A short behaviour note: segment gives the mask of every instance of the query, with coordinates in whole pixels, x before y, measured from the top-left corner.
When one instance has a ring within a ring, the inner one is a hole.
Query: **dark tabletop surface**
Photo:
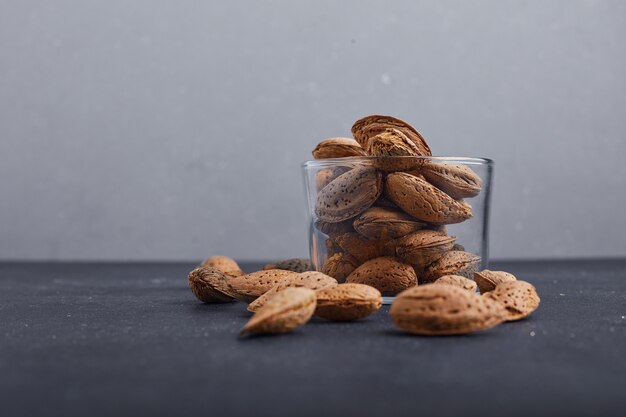
[[[214,415],[313,416],[336,415],[513,416],[517,415],[626,416],[626,260],[599,260],[595,261],[509,262],[493,263],[491,269],[505,269],[536,285],[543,302],[531,318],[472,335],[447,337],[418,337],[394,328],[386,307],[366,320],[350,323],[333,323],[317,319],[288,335],[240,338],[237,333],[249,317],[244,304],[202,305],[187,288],[186,275],[193,264],[0,263],[0,414],[4,416],[125,416],[158,415],[185,416]],[[244,269],[253,270],[259,265],[247,264]]]

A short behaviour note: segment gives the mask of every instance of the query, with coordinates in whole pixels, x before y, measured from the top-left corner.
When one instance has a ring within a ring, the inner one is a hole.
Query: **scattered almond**
[[[506,314],[500,304],[458,287],[444,284],[413,287],[399,294],[394,301],[391,307],[390,312],[392,319],[397,326],[411,333],[427,335],[447,335],[468,333],[491,328],[503,322]]]
[[[194,295],[201,301],[205,303],[222,303],[229,302],[234,300],[232,292],[227,282],[228,278],[221,270],[211,267],[199,267],[188,273],[188,279],[189,285]]]
[[[376,289],[367,285],[352,283],[346,283],[323,289],[317,292],[317,306],[315,311],[315,315],[329,320],[338,321],[344,321],[355,320],[366,317],[379,309],[382,304],[382,297],[380,292]]]
[[[532,312],[536,310],[540,303],[540,299],[534,286],[527,282],[519,280],[507,281],[497,284],[494,290],[486,293],[483,297],[499,303],[506,309],[506,321],[512,321],[519,320],[529,316]]]
[[[288,332],[306,323],[310,319],[314,312],[316,307],[316,292],[307,288],[287,288],[275,294],[262,308],[257,311],[244,327],[241,332],[243,334],[247,333],[256,334],[275,334]]]

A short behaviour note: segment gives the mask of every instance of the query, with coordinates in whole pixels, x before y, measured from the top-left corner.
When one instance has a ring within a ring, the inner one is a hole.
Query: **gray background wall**
[[[303,194],[299,166],[319,139],[348,133],[353,120],[368,113],[392,114],[409,120],[428,137],[435,154],[487,156],[497,160],[492,223],[492,254],[495,258],[626,256],[626,41],[626,2],[618,1],[231,1],[7,1],[0,1],[0,259],[193,259],[220,252],[242,259],[280,258],[307,254]]]

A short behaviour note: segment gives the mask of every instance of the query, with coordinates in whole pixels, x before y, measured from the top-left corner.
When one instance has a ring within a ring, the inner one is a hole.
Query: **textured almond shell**
[[[258,311],[271,298],[278,292],[291,287],[297,287],[308,288],[316,291],[322,289],[338,285],[337,280],[321,272],[309,271],[308,272],[300,273],[286,278],[249,304],[247,310],[253,312]]]
[[[368,139],[367,148],[367,153],[371,156],[420,156],[420,151],[414,143],[408,139],[406,135],[397,129],[391,128],[387,128],[378,134]]]
[[[228,276],[233,277],[243,275],[245,274],[238,265],[236,261],[226,256],[216,255],[204,260],[200,266],[212,267],[220,270]]]
[[[422,175],[431,183],[455,199],[470,198],[479,194],[482,186],[482,182],[479,176],[470,168],[461,164],[435,163],[424,164],[421,170]]]
[[[340,282],[342,282],[358,267],[359,263],[355,258],[342,252],[331,255],[322,266],[321,271],[322,272],[336,279]]]
[[[404,173],[392,173],[387,176],[385,187],[387,197],[400,207],[405,212],[419,220],[435,224],[447,224],[458,223],[467,220],[472,216],[469,204],[456,201],[442,191],[422,179],[412,175]]]
[[[357,156],[365,156],[366,152],[356,140],[351,138],[336,137],[334,138],[330,138],[320,142],[312,152],[314,159],[335,158],[339,158]]]
[[[534,286],[527,282],[519,280],[509,281],[498,283],[495,289],[485,294],[484,297],[499,303],[506,309],[506,321],[512,321],[519,320],[529,316],[532,312],[536,310],[540,303],[540,299]]]
[[[319,192],[316,202],[315,213],[318,219],[325,222],[335,223],[343,221],[356,216],[371,206],[382,193],[382,174],[374,169],[367,167],[358,167],[341,175],[326,186]]]
[[[318,291],[317,294],[317,304],[315,315],[329,320],[340,321],[357,320],[368,316],[381,308],[382,302],[382,294],[376,289],[367,285],[351,283],[346,283]]]
[[[354,257],[360,264],[370,259],[383,256],[392,256],[395,252],[394,242],[392,240],[382,239],[368,239],[357,233],[346,233],[336,237],[333,242],[343,251]]]
[[[382,115],[369,115],[356,121],[352,127],[352,134],[362,147],[366,147],[370,138],[389,128],[394,128],[405,134],[408,139],[412,141],[419,150],[419,155],[428,156],[432,154],[428,144],[420,133],[408,123],[400,119],[394,117]]]
[[[424,228],[428,224],[418,221],[402,211],[389,208],[377,207],[371,207],[360,215],[354,222],[353,226],[356,231],[365,237],[371,239],[394,239]]]
[[[453,236],[449,236],[444,233],[432,230],[419,230],[403,237],[396,241],[396,254],[407,263],[426,266],[442,256],[446,252],[452,250],[456,238]]]
[[[263,307],[259,309],[242,329],[241,333],[264,334],[269,334],[286,333],[301,325],[305,324],[311,317],[315,311],[316,303],[316,295],[315,291],[305,288],[288,288],[275,294]]]
[[[477,284],[481,294],[484,294],[495,289],[497,285],[503,282],[514,281],[516,280],[516,277],[512,274],[502,271],[493,271],[485,269],[485,270],[474,273],[474,279]]]
[[[468,252],[456,251],[449,251],[426,268],[424,276],[425,282],[433,282],[440,277],[446,275],[459,275],[467,278],[471,278],[479,266],[481,259],[479,256]]]
[[[353,220],[347,220],[342,222],[336,223],[330,223],[317,220],[314,224],[315,228],[321,232],[329,236],[336,236],[345,233],[354,231],[353,224]]]
[[[402,262],[398,259],[393,257],[379,257],[368,261],[364,263],[357,268],[347,277],[346,282],[351,283],[358,283],[372,286],[384,294],[396,294],[410,287],[417,285],[417,277],[412,266]]]
[[[460,334],[483,330],[493,327],[504,321],[504,312],[502,307],[497,303],[458,287],[445,284],[427,285],[410,288],[397,296],[392,305],[390,311],[392,319],[397,326],[411,333],[427,335],[443,335]]]
[[[473,293],[475,293],[477,289],[477,284],[472,280],[462,276],[456,275],[445,275],[439,278],[432,284],[444,284],[456,286],[460,288],[464,289]]]
[[[286,270],[294,272],[303,272],[311,270],[311,261],[307,258],[293,258],[274,263],[267,264],[261,269],[265,270],[274,269]]]
[[[232,292],[227,282],[228,277],[219,269],[211,267],[199,267],[188,273],[188,282],[191,289],[195,296],[201,301],[205,303],[222,303],[229,302],[234,300]]]
[[[263,270],[240,276],[229,279],[229,284],[233,291],[236,299],[246,302],[251,302],[273,287],[288,277],[298,273],[284,270],[274,269],[272,270]]]

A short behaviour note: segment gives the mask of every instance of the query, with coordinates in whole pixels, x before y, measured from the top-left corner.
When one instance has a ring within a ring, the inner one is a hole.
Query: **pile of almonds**
[[[380,309],[382,302],[381,292],[372,286],[359,283],[339,283],[333,278],[323,273],[310,270],[311,266],[307,259],[290,259],[279,263],[266,265],[262,270],[247,274],[243,272],[235,261],[225,256],[213,256],[204,261],[200,266],[189,273],[188,279],[191,290],[198,299],[206,303],[225,303],[239,300],[248,303],[248,309],[253,315],[240,332],[254,334],[275,334],[288,332],[308,322],[313,315],[332,321],[349,321],[364,318]],[[391,318],[397,326],[411,333],[429,335],[462,334],[491,328],[505,321],[519,320],[528,316],[538,307],[540,300],[534,287],[506,272],[485,270],[474,273],[474,280],[458,275],[447,275],[440,277],[432,283],[414,286],[399,293],[390,309]],[[482,295],[476,293],[477,287]]]
[[[308,322],[313,315],[329,320],[346,321],[364,318],[380,309],[383,295],[396,295],[390,310],[392,321],[399,327],[411,333],[430,335],[459,334],[488,329],[503,322],[524,319],[538,307],[540,300],[534,287],[506,272],[479,270],[481,259],[478,255],[468,252],[446,230],[446,225],[462,222],[472,218],[472,207],[465,199],[477,196],[482,190],[482,179],[466,165],[437,162],[424,157],[431,156],[431,150],[422,135],[405,121],[389,116],[371,115],[358,120],[352,127],[353,138],[331,138],[319,143],[313,151],[315,159],[342,158],[340,163],[327,165],[316,173],[316,194],[313,221],[314,239],[323,236],[325,249],[322,262],[314,255],[315,271],[308,259],[293,259],[266,265],[262,270],[245,274],[234,260],[223,256],[212,256],[188,274],[189,284],[196,297],[206,303],[223,303],[238,300],[248,303],[248,310],[253,314],[241,333],[262,334],[286,333]]]
[[[312,152],[315,159],[343,158],[335,164],[324,165],[315,175],[316,194],[313,220],[317,242],[325,241],[325,249],[317,250],[314,261],[320,270],[341,282],[366,284],[375,287],[385,295],[395,295],[418,284],[431,283],[443,276],[452,274],[471,278],[480,265],[481,259],[478,255],[468,252],[456,242],[456,237],[447,234],[446,225],[466,221],[472,217],[472,207],[465,199],[478,196],[482,188],[481,178],[470,168],[461,164],[443,163],[423,157],[431,157],[431,151],[423,136],[409,124],[391,116],[371,115],[358,120],[352,127],[353,138],[330,138],[319,143]]]

